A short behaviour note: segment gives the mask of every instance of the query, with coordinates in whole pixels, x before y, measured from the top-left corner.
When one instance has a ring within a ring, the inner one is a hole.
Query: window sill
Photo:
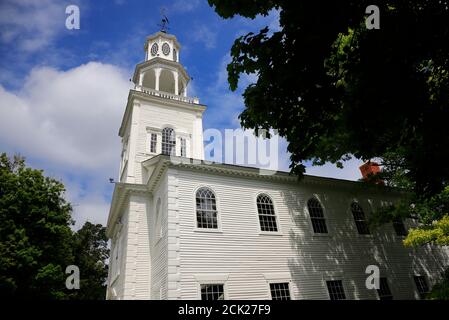
[[[332,236],[328,233],[312,233],[312,238],[329,238]]]
[[[283,236],[283,233],[278,231],[259,231],[258,235],[265,236]]]
[[[220,234],[224,232],[220,229],[215,229],[199,228],[194,228],[193,232],[206,233],[216,233]]]
[[[155,153],[147,151],[142,153],[144,156],[155,156],[161,153],[153,152]]]

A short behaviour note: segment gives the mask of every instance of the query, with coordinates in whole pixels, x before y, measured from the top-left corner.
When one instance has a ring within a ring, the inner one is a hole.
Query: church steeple
[[[160,154],[187,158],[204,159],[202,120],[202,115],[207,107],[199,103],[199,98],[188,97],[187,88],[190,78],[185,69],[179,60],[180,45],[174,35],[160,31],[146,38],[144,47],[145,55],[144,61],[136,65],[133,77],[134,88],[130,90],[128,101],[119,132],[119,135],[122,139],[122,159],[120,169],[120,182],[143,183],[148,179],[152,169],[142,163]]]
[[[134,75],[133,80],[136,90],[145,92],[150,94],[163,95],[170,98],[188,102],[199,103],[198,99],[188,98],[187,92],[187,88],[190,78],[185,69],[179,62],[179,54],[181,46],[174,35],[168,34],[161,31],[147,37],[144,48],[145,52],[145,61],[137,65]]]

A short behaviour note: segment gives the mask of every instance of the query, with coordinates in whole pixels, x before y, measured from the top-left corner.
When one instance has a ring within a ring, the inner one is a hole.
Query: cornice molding
[[[258,168],[218,163],[190,158],[176,157],[172,157],[164,155],[158,155],[141,163],[145,167],[153,166],[157,163],[156,168],[147,182],[150,182],[163,174],[157,173],[159,167],[162,169],[171,168],[184,169],[194,171],[231,176],[244,177],[261,180],[272,181],[293,184],[298,184],[315,185],[344,188],[361,189],[380,192],[391,192],[399,194],[406,194],[406,191],[400,189],[361,182],[332,178],[304,175],[303,179],[299,180],[298,176],[282,171],[262,170]],[[161,167],[160,163],[165,163]]]

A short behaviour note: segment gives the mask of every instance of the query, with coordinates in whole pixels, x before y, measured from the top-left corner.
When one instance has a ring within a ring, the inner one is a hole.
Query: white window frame
[[[368,216],[367,212],[364,207],[363,205],[362,207],[361,201],[358,201],[358,200],[354,198],[350,200],[348,206],[349,213],[353,222],[357,235],[362,238],[372,238],[373,236],[373,229],[372,231],[368,223]],[[369,234],[360,234],[358,230],[357,226],[352,210],[352,204],[355,203],[356,203],[361,207],[364,214],[365,220],[365,224],[366,222],[369,232]]]
[[[291,274],[288,272],[277,272],[275,273],[264,273],[263,275],[266,281],[267,294],[267,298],[268,300],[272,300],[272,298],[270,284],[275,283],[288,283],[288,285],[290,296],[290,300],[295,300],[295,297],[292,288],[292,281]]]
[[[147,127],[146,129],[147,135],[146,134],[145,153],[146,153],[150,155],[154,155],[161,154],[161,150],[162,132],[160,128],[151,127]],[[156,134],[156,150],[155,152],[151,152],[151,136],[152,134]]]
[[[180,137],[179,138],[179,147],[180,145],[179,155],[182,157],[187,157],[187,138],[183,136],[182,136]],[[184,150],[184,156],[183,153],[183,148]]]
[[[348,293],[346,288],[344,279],[342,278],[333,278],[325,281],[325,287],[327,292],[328,298],[328,300],[334,301],[331,298],[329,290],[327,283],[327,282],[336,281],[340,281],[342,286],[344,297],[345,295],[345,299],[337,299],[340,300],[349,300],[348,297]]]
[[[415,297],[416,297],[420,300],[422,300],[421,295],[427,293],[427,294],[431,292],[431,286],[429,282],[429,278],[425,273],[421,272],[416,272],[412,274],[412,279],[414,286],[416,294]],[[419,290],[415,280],[415,277],[423,277],[426,284],[428,288],[428,291],[426,292],[421,293]]]
[[[194,189],[193,196],[193,229],[195,232],[216,233],[222,233],[222,229],[220,209],[220,202],[219,198],[215,189],[209,185],[200,185]],[[197,218],[196,197],[197,191],[202,188],[206,188],[210,189],[213,193],[215,197],[215,202],[217,214],[217,228],[199,228],[197,222]]]
[[[380,284],[380,280],[381,278],[385,278],[387,283],[388,288],[390,292],[390,294],[392,298],[393,301],[394,299],[394,293],[392,289],[390,278],[387,276],[383,276],[379,277],[379,286]],[[376,293],[378,300],[381,300],[381,297],[379,293],[379,290],[376,290]],[[385,294],[384,296],[386,296]]]
[[[344,276],[344,272],[342,271],[332,271],[322,276],[322,285],[326,293],[328,300],[330,300],[330,296],[329,291],[327,285],[327,281],[334,281],[341,280],[342,282],[343,289],[345,294],[345,300],[352,300],[352,295],[350,298],[348,287],[349,289],[347,282],[346,284],[346,279]]]
[[[201,285],[209,285],[214,284],[219,285],[223,285],[224,300],[229,300],[228,292],[227,283],[229,276],[229,274],[225,273],[221,274],[198,274],[194,275],[196,281],[197,289],[197,299],[201,301]]]
[[[279,213],[276,202],[273,199],[272,195],[267,191],[262,191],[257,193],[256,193],[254,197],[253,196],[254,211],[256,212],[256,216],[258,229],[258,234],[261,235],[265,235],[282,236],[283,234],[281,228],[280,220],[279,217]],[[260,223],[259,210],[258,212],[257,201],[259,195],[265,195],[269,197],[271,201],[273,206],[275,219],[277,228],[277,231],[262,231]]]
[[[177,139],[178,137],[178,133],[174,127],[170,125],[168,125],[161,128],[161,154],[168,155],[166,156],[171,156],[171,154],[167,154],[163,153],[164,135],[164,129],[171,129],[173,134],[172,138],[171,143],[174,143],[174,145],[172,145],[172,153],[174,149],[174,156],[176,156],[178,155],[177,151],[178,147]]]
[[[150,132],[149,135],[149,153],[154,154],[158,153],[157,152],[158,142],[158,134],[154,132]],[[152,150],[152,147],[154,146],[154,150]],[[154,141],[155,143],[153,146],[153,143]],[[155,141],[153,139],[154,136],[155,140]]]
[[[309,226],[310,234],[314,237],[329,237],[332,235],[332,231],[330,227],[330,222],[327,211],[326,207],[323,202],[321,198],[318,194],[310,194],[305,197],[304,209],[305,215],[307,218]],[[308,202],[311,198],[315,198],[320,204],[322,208],[323,212],[323,216],[325,220],[327,231],[327,233],[315,233],[314,230],[312,220],[308,207]]]

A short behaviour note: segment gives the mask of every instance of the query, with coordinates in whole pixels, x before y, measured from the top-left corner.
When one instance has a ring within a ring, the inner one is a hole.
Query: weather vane
[[[169,21],[165,13],[166,11],[166,9],[164,8],[162,8],[160,14],[161,12],[162,20],[161,18],[161,23],[157,25],[162,29],[159,31],[166,33],[169,29],[168,27]]]

